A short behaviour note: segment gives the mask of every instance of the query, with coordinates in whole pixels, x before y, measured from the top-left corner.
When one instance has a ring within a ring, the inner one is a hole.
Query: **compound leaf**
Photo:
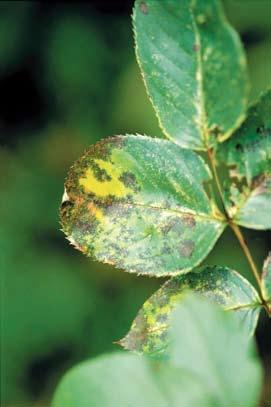
[[[231,179],[231,183],[225,197],[228,211],[235,222],[239,225],[254,229],[271,229],[271,118],[271,90],[268,90],[249,110],[247,119],[232,137],[224,143],[218,146],[216,154],[217,160],[225,163],[230,168],[229,172]]]
[[[260,310],[258,294],[251,284],[238,273],[226,267],[214,266],[203,266],[186,275],[174,277],[168,281],[155,293],[146,301],[135,319],[129,332],[120,342],[124,348],[155,355],[159,354],[163,355],[168,346],[167,337],[171,319],[172,311],[178,303],[182,301],[188,289],[201,294],[216,303],[221,304],[224,309],[233,312],[250,335],[254,332],[257,322]],[[199,315],[202,313],[198,310]]]
[[[170,349],[168,361],[154,361],[145,356],[117,353],[109,355],[100,356],[93,360],[82,363],[70,370],[61,381],[54,396],[52,407],[87,407],[91,406],[114,407],[131,406],[181,407],[199,406],[203,407],[256,406],[259,397],[262,373],[259,362],[256,358],[255,349],[252,342],[247,340],[231,316],[216,306],[194,296],[187,295],[183,302],[175,310],[172,327],[170,331]]]
[[[161,1],[153,0],[137,0],[135,4],[133,17],[137,58],[139,63],[147,90],[156,112],[162,129],[167,137],[183,147],[200,150],[205,150],[216,143],[216,139],[223,140],[228,138],[245,117],[247,98],[247,86],[246,63],[241,43],[237,34],[226,20],[220,3],[216,0],[165,0]]]
[[[203,182],[210,180],[210,172],[203,160],[192,151],[182,149],[172,142],[140,136],[118,136],[106,139],[92,146],[80,160],[71,168],[67,181],[61,212],[61,218],[63,229],[71,243],[88,255],[100,261],[111,264],[130,272],[160,276],[186,272],[198,264],[210,251],[225,227],[223,219],[208,197],[203,187]]]

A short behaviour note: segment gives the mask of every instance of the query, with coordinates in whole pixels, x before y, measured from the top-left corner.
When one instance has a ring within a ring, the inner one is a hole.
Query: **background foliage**
[[[127,331],[139,307],[163,281],[130,275],[93,262],[71,248],[59,229],[58,208],[62,195],[63,181],[69,167],[88,145],[107,135],[139,132],[143,134],[161,135],[154,113],[146,95],[135,60],[130,18],[132,2],[122,0],[111,5],[98,1],[88,3],[58,3],[52,6],[37,2],[0,2],[0,177],[1,195],[0,206],[1,226],[0,231],[2,299],[1,360],[2,405],[17,406],[46,405],[61,374],[77,362],[117,348],[112,342],[121,338]],[[271,84],[271,4],[267,2],[225,0],[226,10],[230,19],[241,34],[247,53],[252,84],[250,97],[253,101],[262,89]],[[247,263],[229,229],[217,244],[216,249],[204,263],[226,265],[240,271],[249,278]],[[271,362],[270,325],[263,316],[257,334],[258,342],[266,367],[266,392],[270,391],[270,366]],[[260,266],[270,247],[270,232],[247,231],[246,236]]]

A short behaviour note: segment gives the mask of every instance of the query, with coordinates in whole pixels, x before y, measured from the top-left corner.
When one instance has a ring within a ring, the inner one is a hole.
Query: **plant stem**
[[[229,224],[238,240],[244,252],[255,278],[260,289],[261,289],[261,278],[256,265],[254,261],[248,246],[238,225],[234,223],[230,222]]]
[[[229,224],[237,238],[247,258],[249,264],[259,287],[259,294],[262,304],[266,310],[269,316],[270,318],[271,316],[271,308],[270,304],[267,303],[263,297],[262,293],[261,280],[260,274],[254,261],[248,246],[238,225],[233,223],[229,220]]]
[[[213,153],[211,149],[208,149],[207,152],[209,160],[210,161],[216,184],[219,194],[224,213],[227,219],[229,220],[229,218],[226,207],[224,201],[222,190],[222,189],[219,178],[216,168],[215,159],[214,161]]]

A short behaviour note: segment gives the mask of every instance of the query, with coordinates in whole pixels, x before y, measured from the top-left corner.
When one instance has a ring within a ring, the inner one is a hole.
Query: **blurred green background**
[[[69,367],[82,360],[118,348],[113,343],[125,334],[140,305],[164,281],[130,275],[109,267],[92,262],[71,247],[60,230],[58,215],[58,208],[63,192],[63,182],[69,166],[79,157],[88,146],[103,137],[115,134],[138,133],[161,136],[155,115],[147,98],[135,60],[130,18],[133,1],[106,2],[97,0],[86,3],[56,3],[13,1],[1,1],[0,6],[0,181],[1,192],[0,207],[1,321],[1,397],[3,406],[48,406],[53,391],[60,377]],[[251,101],[271,83],[271,1],[225,0],[227,15],[241,35],[247,52],[251,82]],[[229,265],[249,276],[248,266],[232,234],[228,230],[205,262]],[[270,397],[271,377],[271,324],[263,315],[257,333],[259,349],[266,368],[265,401]],[[260,268],[270,246],[270,233],[244,231]]]

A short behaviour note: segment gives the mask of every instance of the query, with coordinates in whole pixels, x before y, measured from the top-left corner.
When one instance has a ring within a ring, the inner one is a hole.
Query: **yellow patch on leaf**
[[[133,193],[132,189],[126,187],[123,183],[119,178],[122,176],[123,170],[115,165],[109,162],[104,161],[100,159],[96,159],[95,162],[101,170],[105,170],[107,174],[111,177],[111,181],[100,181],[96,178],[94,173],[92,169],[88,168],[86,171],[85,176],[79,179],[79,185],[83,186],[86,193],[92,193],[99,197],[104,198],[110,195],[120,198],[126,197],[129,194]]]

